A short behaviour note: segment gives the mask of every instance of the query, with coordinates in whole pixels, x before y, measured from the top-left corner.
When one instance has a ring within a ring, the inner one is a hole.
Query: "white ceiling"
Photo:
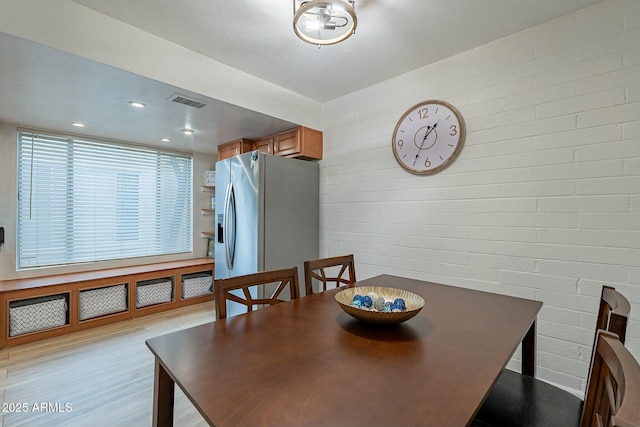
[[[292,0],[71,0],[82,5],[289,90],[322,103],[557,17],[602,1],[592,0],[357,0],[358,27],[355,35],[340,44],[319,48],[298,40],[292,30]],[[160,137],[169,136],[175,148],[212,154],[217,144],[240,137],[253,138],[289,128],[296,124],[215,100],[77,56],[0,33],[0,120],[41,128],[70,132],[67,124],[80,116],[91,124],[82,133],[147,144],[157,145]],[[166,101],[175,91],[207,103],[205,108],[198,110]],[[189,123],[198,131],[193,137],[178,134],[173,122]],[[147,102],[148,108],[136,112],[126,104],[131,98]]]
[[[15,123],[25,127],[67,133],[87,135],[192,152],[215,153],[217,144],[243,137],[255,138],[295,127],[296,124],[210,98],[45,46],[0,33],[0,122]],[[200,109],[168,101],[176,93],[207,104]],[[130,100],[142,101],[148,106],[142,111],[129,106]],[[189,137],[179,131],[187,126],[197,131]],[[70,123],[79,121],[88,125],[82,129],[73,128]],[[163,137],[171,138],[170,144],[159,141]]]

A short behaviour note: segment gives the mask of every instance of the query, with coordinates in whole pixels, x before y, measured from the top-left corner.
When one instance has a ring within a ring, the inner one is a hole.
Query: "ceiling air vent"
[[[175,93],[170,97],[168,98],[170,101],[189,106],[195,108],[199,109],[204,107],[207,105],[206,104],[200,101],[185,96],[180,94]]]

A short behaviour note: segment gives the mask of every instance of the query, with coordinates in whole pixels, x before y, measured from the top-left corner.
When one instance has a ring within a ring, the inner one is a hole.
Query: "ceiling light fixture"
[[[191,129],[187,128],[183,129],[182,128],[182,132],[186,135],[190,135],[194,133],[195,131]]]
[[[140,102],[134,101],[129,101],[129,103],[132,107],[137,108],[145,108],[146,106],[146,104]]]
[[[293,26],[295,34],[304,41],[318,46],[336,44],[346,39],[356,32],[357,20],[355,9],[355,0],[293,0],[294,12]]]
[[[168,138],[161,138],[160,141],[163,142],[169,142],[172,141]]]
[[[85,127],[85,124],[78,122],[72,122],[71,125],[77,127],[81,127],[81,128]]]

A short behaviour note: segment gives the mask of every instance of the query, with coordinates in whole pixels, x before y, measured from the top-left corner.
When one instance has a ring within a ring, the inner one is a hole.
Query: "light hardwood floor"
[[[145,344],[145,339],[216,320],[213,301],[158,314],[125,321],[31,344],[0,350],[0,396],[2,403],[0,418],[0,427],[34,426],[95,427],[111,426],[144,427],[151,425],[152,415],[154,357]],[[174,425],[182,427],[203,426],[208,425],[180,390],[176,387],[176,396]]]

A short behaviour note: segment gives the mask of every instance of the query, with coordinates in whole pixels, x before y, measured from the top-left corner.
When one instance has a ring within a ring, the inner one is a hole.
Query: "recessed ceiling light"
[[[72,122],[71,125],[77,127],[85,127],[85,124],[78,122]]]
[[[195,131],[191,129],[185,128],[186,129],[182,129],[182,132],[186,135],[190,135],[194,133]]]
[[[163,142],[169,142],[172,141],[168,138],[161,138],[160,141]]]
[[[139,108],[145,108],[146,106],[146,104],[140,102],[134,101],[129,101],[129,103],[132,107]]]

